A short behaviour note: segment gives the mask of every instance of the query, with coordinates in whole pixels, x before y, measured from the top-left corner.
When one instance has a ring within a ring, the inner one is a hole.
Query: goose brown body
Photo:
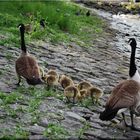
[[[17,83],[19,86],[21,79],[21,77],[24,77],[26,79],[27,83],[33,85],[40,84],[42,83],[41,78],[40,69],[36,60],[33,56],[29,55],[27,51],[26,52],[26,48],[24,38],[24,34],[25,28],[23,24],[20,24],[21,41],[21,48],[22,52],[20,57],[16,60],[15,65],[16,72],[18,76],[19,80],[19,82]]]
[[[25,54],[26,55],[23,55],[17,59],[16,64],[16,71],[18,75],[24,77],[26,79],[38,79],[40,78],[40,74],[39,74],[40,72],[39,67],[34,57],[30,56]]]
[[[107,121],[113,119],[116,115],[119,110],[125,108],[129,108],[131,112],[135,113],[133,114],[138,114],[140,115],[140,84],[137,82],[133,80],[126,80],[120,83],[113,89],[111,94],[105,106],[105,110],[100,114],[100,118],[101,120],[105,120]]]

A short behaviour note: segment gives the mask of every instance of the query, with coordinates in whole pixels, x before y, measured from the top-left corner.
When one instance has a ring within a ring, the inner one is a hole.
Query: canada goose
[[[45,28],[45,19],[41,19],[40,21],[40,25],[44,28]]]
[[[91,87],[92,87],[92,84],[89,82],[85,81],[81,81],[78,85],[77,83],[77,86],[79,90],[86,89],[86,90]]]
[[[136,128],[135,127],[133,121],[133,114],[140,115],[140,84],[137,82],[133,80],[126,80],[120,83],[113,89],[111,94],[107,101],[106,105],[105,106],[105,110],[100,114],[99,118],[104,121],[108,121],[113,119],[116,115],[119,110],[124,109],[129,109],[130,111],[131,121],[131,125],[128,125],[125,120],[125,116],[123,112],[122,114],[124,122],[127,127],[131,127],[131,129],[136,130],[140,130],[140,129]]]
[[[26,80],[28,84],[34,85],[38,84],[42,84],[40,72],[40,69],[36,60],[33,56],[29,55],[29,53],[27,51],[25,43],[24,38],[25,27],[24,24],[19,24],[19,26],[21,37],[21,48],[22,52],[20,57],[16,60],[15,65],[17,75],[19,80],[18,81],[17,85],[20,85],[21,79],[21,77],[24,77]]]
[[[130,79],[132,79],[138,82],[140,82],[140,76],[135,63],[135,54],[136,50],[137,46],[136,48],[137,45],[136,40],[134,38],[130,38],[128,42],[130,43],[131,49],[130,65],[129,73]]]
[[[77,100],[82,98],[79,97],[81,97],[80,93],[78,89],[75,85],[69,85],[71,86],[67,86],[64,90],[64,95],[67,99],[69,103],[71,98],[73,99],[73,103],[75,103],[77,98]]]
[[[74,84],[73,80],[69,77],[65,75],[61,75],[59,78],[59,82],[61,86],[65,89],[67,87],[71,85],[75,85]]]
[[[86,16],[90,16],[90,11],[88,10],[86,14]]]
[[[87,95],[90,96],[91,96],[93,103],[95,98],[95,102],[98,103],[99,98],[103,95],[103,91],[101,89],[94,86],[93,86],[88,89],[87,90]]]

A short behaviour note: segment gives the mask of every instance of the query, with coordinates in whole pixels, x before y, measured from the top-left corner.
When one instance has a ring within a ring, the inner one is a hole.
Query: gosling
[[[92,84],[91,83],[86,81],[83,81],[78,84],[77,85],[77,86],[79,90],[86,89],[86,90],[91,87],[92,87]]]
[[[59,82],[63,89],[64,89],[69,86],[71,85],[75,85],[74,84],[73,80],[69,77],[65,75],[61,75],[59,78]]]
[[[87,96],[91,96],[92,101],[94,104],[94,100],[95,98],[95,103],[99,103],[99,98],[102,97],[103,93],[102,89],[98,88],[94,86],[93,86],[88,89],[87,90]]]
[[[50,86],[54,87],[58,85],[58,82],[59,76],[56,71],[51,69],[52,70],[50,70],[45,74],[44,74],[42,78],[44,81],[48,86],[48,87],[52,87]]]
[[[67,99],[68,102],[71,102],[71,97],[73,100],[73,104],[75,104],[77,100],[78,101],[80,98],[81,100],[81,95],[79,90],[78,89],[75,85],[69,85],[71,86],[67,86],[64,90],[64,95]]]

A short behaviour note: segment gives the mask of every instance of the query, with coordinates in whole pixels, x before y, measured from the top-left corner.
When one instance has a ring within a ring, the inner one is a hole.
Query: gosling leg
[[[74,92],[73,100],[73,104],[77,103],[76,102],[76,93]]]

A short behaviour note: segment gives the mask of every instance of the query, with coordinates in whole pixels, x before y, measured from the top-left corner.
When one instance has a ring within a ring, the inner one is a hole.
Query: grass
[[[4,111],[6,115],[4,118],[4,119],[9,118],[16,119],[23,115],[24,114],[29,114],[31,117],[31,121],[28,122],[28,125],[33,125],[39,123],[38,121],[42,115],[39,109],[39,107],[43,100],[48,97],[55,97],[59,99],[63,100],[64,98],[63,94],[58,92],[51,89],[50,90],[46,90],[46,88],[35,87],[29,86],[31,87],[26,88],[23,86],[22,86],[17,89],[9,94],[2,92],[0,92],[0,102],[1,110],[3,110]],[[62,139],[67,137],[70,136],[69,132],[62,127],[61,125],[57,124],[49,124],[47,128],[44,132],[44,136],[48,137],[46,138],[54,139],[57,137],[58,139]],[[12,128],[13,131],[15,131],[11,133],[12,138],[26,138],[29,136],[29,132],[23,129],[24,125],[26,126],[27,124],[22,122],[18,122],[16,127]],[[77,131],[76,133],[80,138],[84,132],[88,129],[88,125],[89,124],[85,123],[84,127]],[[9,138],[8,135],[8,132],[10,131],[6,131],[2,130],[2,135],[4,139]],[[85,102],[81,105],[84,106],[88,106],[91,102],[84,101]],[[80,105],[81,106],[80,102],[78,105]],[[6,136],[7,134],[7,137],[4,136]]]
[[[58,97],[59,92],[56,93],[56,92],[51,89],[50,90],[46,90],[46,88],[34,87],[30,86],[29,88],[24,88],[26,87],[22,86],[17,89],[9,94],[2,92],[0,92],[0,101],[1,111],[2,109],[5,115],[4,120],[10,118],[15,119],[20,118],[18,117],[22,115],[20,114],[30,114],[31,116],[31,120],[30,124],[28,122],[28,125],[30,125],[38,123],[40,116],[41,115],[39,109],[38,109],[43,99],[44,99],[51,96],[52,98],[52,96],[60,99],[59,95]],[[20,126],[24,125],[22,126],[26,125],[21,123],[23,122],[19,122],[18,126],[16,126],[11,130],[15,131],[13,133],[12,131],[10,135],[12,139],[21,138],[27,138],[30,132],[23,130],[24,129]],[[1,132],[2,132],[1,138],[6,139],[8,139],[9,138],[8,133],[9,132],[4,130],[4,129],[0,131]],[[1,121],[2,117],[2,115],[0,119]],[[63,129],[59,130],[62,131],[62,130]],[[8,128],[10,129],[12,128]],[[53,127],[52,129],[54,129]],[[7,138],[6,136],[7,134]]]
[[[45,136],[50,139],[57,139],[55,140],[65,139],[67,135],[68,136],[69,135],[68,131],[60,125],[58,124],[49,124],[47,128],[44,133],[44,137]]]
[[[11,48],[20,46],[20,42],[19,31],[17,27],[18,23],[31,24],[33,29],[31,33],[26,33],[25,36],[26,44],[32,42],[41,41],[39,40],[49,41],[53,43],[57,43],[64,42],[66,43],[75,42],[81,46],[89,46],[95,38],[103,33],[104,22],[96,16],[92,16],[86,17],[85,14],[87,10],[83,9],[76,5],[68,1],[40,1],[34,2],[28,1],[20,1],[16,2],[12,1],[2,1],[0,4],[0,29],[1,27],[0,34],[0,45]],[[30,87],[21,86],[15,90],[10,93],[6,93],[0,92],[0,103],[1,109],[6,115],[3,116],[4,118],[1,117],[0,120],[13,119],[16,121],[24,114],[29,114],[31,117],[31,122],[29,121],[28,125],[36,124],[42,115],[39,110],[39,107],[43,101],[49,97],[55,97],[61,100],[65,99],[64,98],[63,94],[59,91],[56,90],[43,88],[30,86]],[[0,131],[1,136],[0,138],[7,139],[26,138],[29,136],[29,132],[25,131],[22,126],[27,125],[22,122],[17,122],[21,124],[17,124],[13,129],[12,127],[13,132],[8,136],[8,131],[4,130],[4,129]],[[52,139],[58,137],[58,139],[64,138],[70,134],[60,125],[53,124],[49,124],[48,129],[45,130],[44,135]],[[45,29],[41,29],[39,22],[41,19],[45,19],[46,25]],[[78,131],[78,135],[81,136],[86,129],[87,124],[85,127]],[[0,71],[0,75],[4,74],[10,67],[8,63],[5,67],[5,71]],[[12,59],[12,55],[9,51],[5,56],[7,60]],[[82,14],[79,16],[74,15],[78,10],[82,9]],[[83,106],[87,106],[91,103],[85,102]]]
[[[88,122],[84,122],[84,126],[80,129],[77,131],[77,134],[80,139],[83,135],[84,133],[84,132],[88,130],[90,127]]]
[[[7,140],[11,139],[9,140],[21,139],[27,139],[28,135],[29,137],[29,132],[25,131],[19,124],[15,126],[14,129],[15,135],[13,136],[8,136],[6,135],[8,131],[11,131],[8,129],[3,129],[3,131],[5,134],[5,136],[2,136],[1,134],[0,139]]]
[[[0,37],[2,38],[0,41],[0,45],[11,47],[19,47],[19,32],[17,26],[20,23],[31,24],[33,29],[31,33],[27,34],[26,35],[26,43],[32,42],[38,40],[46,40],[50,41],[54,43],[62,42],[62,41],[67,43],[71,41],[84,42],[83,45],[87,45],[90,44],[90,40],[92,40],[92,38],[95,38],[94,34],[98,34],[100,35],[103,31],[104,22],[99,18],[96,16],[92,16],[86,17],[85,14],[87,10],[86,9],[82,9],[82,13],[79,17],[74,14],[81,9],[79,6],[68,1],[67,2],[63,1],[39,1],[35,2],[27,1],[12,2],[8,1],[4,2],[3,0],[0,5],[0,19],[1,17],[0,24]],[[46,26],[45,29],[41,29],[39,22],[41,19],[45,19]],[[83,43],[78,43],[81,44]]]

